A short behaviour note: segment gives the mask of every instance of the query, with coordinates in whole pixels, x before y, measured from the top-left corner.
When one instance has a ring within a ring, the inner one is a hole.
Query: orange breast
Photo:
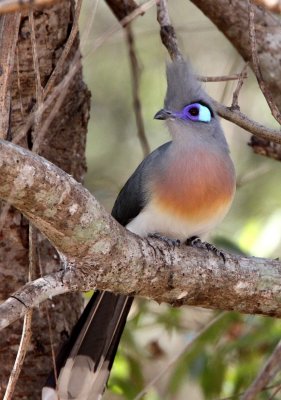
[[[228,155],[215,153],[204,151],[199,151],[180,161],[176,159],[173,161],[168,170],[163,172],[163,176],[154,183],[153,200],[160,209],[190,221],[198,221],[210,218],[228,208],[233,196],[235,189],[235,175],[233,165]]]

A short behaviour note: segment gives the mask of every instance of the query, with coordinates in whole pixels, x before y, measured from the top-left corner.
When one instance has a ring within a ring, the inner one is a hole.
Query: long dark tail
[[[51,373],[42,391],[42,400],[96,400],[100,399],[104,391],[116,353],[119,343],[133,299],[134,298],[121,295],[115,295],[109,292],[102,292],[96,291],[89,302],[74,328],[69,339],[62,348],[57,358],[56,362],[57,374],[58,378],[56,383],[54,371]]]

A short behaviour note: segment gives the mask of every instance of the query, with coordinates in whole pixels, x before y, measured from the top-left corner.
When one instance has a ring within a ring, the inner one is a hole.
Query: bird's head
[[[187,141],[187,139],[196,138],[208,143],[219,137],[223,138],[221,142],[226,145],[223,133],[217,116],[213,108],[211,99],[203,89],[196,77],[189,62],[182,60],[171,63],[167,67],[167,90],[163,108],[155,114],[154,118],[160,120],[166,120],[170,131],[175,140]]]

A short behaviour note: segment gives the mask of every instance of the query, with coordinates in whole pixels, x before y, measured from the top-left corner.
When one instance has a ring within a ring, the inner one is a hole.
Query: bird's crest
[[[179,111],[185,106],[192,103],[197,101],[201,101],[209,105],[211,102],[209,97],[203,89],[199,81],[198,81],[190,63],[184,60],[180,60],[167,65],[166,74],[167,72],[167,90],[164,104],[164,108],[171,111]]]

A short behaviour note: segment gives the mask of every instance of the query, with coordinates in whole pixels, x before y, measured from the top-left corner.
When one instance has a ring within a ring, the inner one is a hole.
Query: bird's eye
[[[188,112],[189,112],[190,115],[194,116],[198,116],[199,114],[199,109],[197,107],[194,107],[190,108]]]
[[[197,122],[203,122],[207,123],[211,121],[212,113],[211,115],[211,110],[206,106],[200,103],[194,103],[190,104],[185,107],[184,108],[181,113],[181,118],[186,119],[184,120],[189,120]]]

